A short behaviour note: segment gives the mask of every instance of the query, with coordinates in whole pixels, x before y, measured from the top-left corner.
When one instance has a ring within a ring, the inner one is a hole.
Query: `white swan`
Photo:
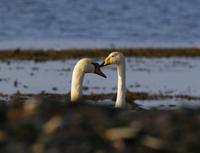
[[[82,85],[85,73],[94,73],[99,75],[105,78],[106,78],[106,76],[100,69],[100,67],[98,63],[94,63],[91,58],[84,58],[80,60],[76,63],[76,64],[73,71],[72,75],[71,88],[71,102],[74,102],[79,101],[82,96]]]
[[[116,64],[117,66],[118,82],[117,97],[115,105],[115,107],[120,107],[118,108],[125,107],[126,103],[125,97],[126,95],[126,81],[125,64],[125,59],[122,53],[118,52],[113,52],[109,54],[108,57],[106,57],[104,61],[101,65],[101,66],[105,66],[111,64]]]

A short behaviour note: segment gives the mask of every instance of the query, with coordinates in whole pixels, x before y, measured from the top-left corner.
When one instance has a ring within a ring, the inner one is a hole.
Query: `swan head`
[[[124,61],[124,57],[122,53],[118,52],[113,52],[108,55],[100,66],[105,66],[110,64],[114,64],[118,65]]]
[[[77,64],[77,65],[79,68],[79,72],[86,73],[94,73],[103,77],[106,78],[106,75],[102,72],[100,68],[101,66],[97,63],[92,60],[93,59],[88,58],[84,58],[80,60]]]

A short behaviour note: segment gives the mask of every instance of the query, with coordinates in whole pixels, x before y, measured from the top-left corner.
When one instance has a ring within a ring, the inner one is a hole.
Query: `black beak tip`
[[[104,78],[108,78],[107,77],[103,72],[97,74]]]

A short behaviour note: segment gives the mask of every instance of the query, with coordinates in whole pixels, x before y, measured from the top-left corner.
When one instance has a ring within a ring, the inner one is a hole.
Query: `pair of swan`
[[[125,59],[122,53],[118,52],[112,52],[107,56],[101,65],[98,64],[93,62],[92,59],[88,58],[80,59],[82,60],[78,61],[74,68],[72,75],[71,90],[71,102],[74,102],[79,101],[82,96],[82,85],[85,73],[94,73],[101,76],[106,78],[106,76],[100,69],[100,67],[105,66],[110,64],[114,64],[117,66],[118,82],[117,93],[117,97],[115,105],[115,107],[120,107],[118,108],[125,107],[126,102],[125,101],[126,88],[125,81],[126,83],[125,77],[126,79],[125,72]]]

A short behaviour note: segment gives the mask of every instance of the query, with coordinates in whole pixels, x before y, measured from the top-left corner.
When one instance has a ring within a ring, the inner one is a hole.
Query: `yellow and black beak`
[[[102,63],[100,66],[101,67],[111,64],[112,57],[107,57]]]
[[[95,70],[94,73],[101,76],[105,78],[107,78],[107,76],[102,72],[100,68],[101,66],[97,63],[91,63],[95,66]]]

